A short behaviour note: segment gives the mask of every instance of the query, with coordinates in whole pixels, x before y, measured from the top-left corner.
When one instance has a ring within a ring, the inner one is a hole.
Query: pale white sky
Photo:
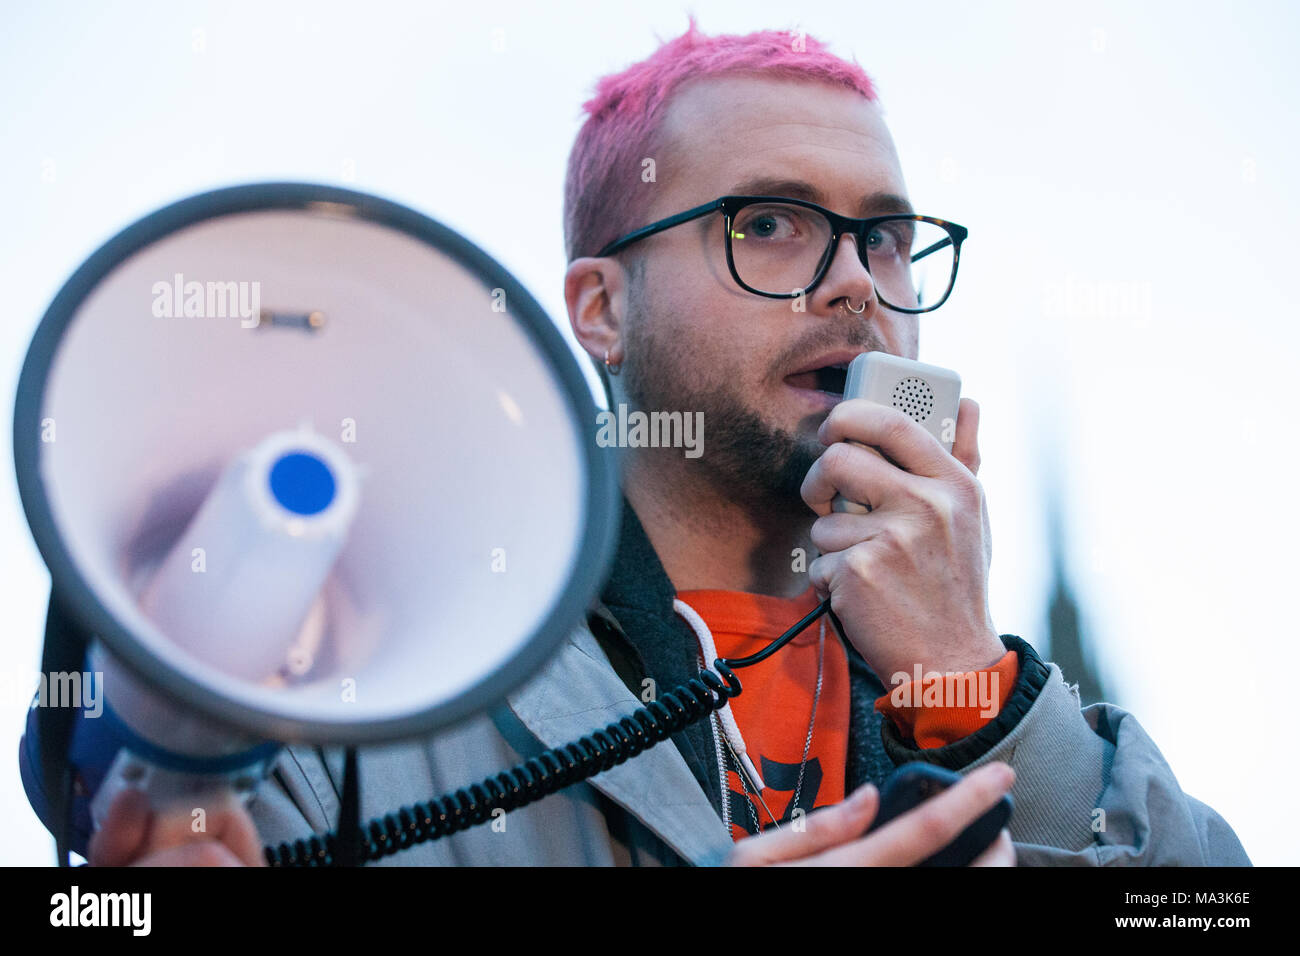
[[[1297,780],[1286,675],[1300,673],[1293,595],[1297,457],[1291,415],[1300,339],[1289,284],[1296,271],[1300,192],[1294,177],[1300,76],[1292,48],[1300,13],[1287,2],[1036,3],[722,2],[666,3],[465,3],[51,3],[8,9],[0,50],[0,180],[7,228],[0,232],[0,278],[8,315],[0,327],[0,391],[11,397],[30,334],[55,292],[85,256],[124,225],[168,202],[218,185],[281,178],[343,184],[399,200],[463,232],[510,268],[558,321],[564,322],[560,212],[564,161],[594,79],[642,57],[685,27],[689,9],[708,33],[800,28],[859,61],[877,82],[915,206],[971,229],[954,298],[922,323],[921,359],[960,371],[965,393],[981,402],[982,472],[995,537],[991,595],[996,626],[1045,648],[1047,565],[1043,480],[1054,468],[1067,492],[1070,567],[1111,698],[1137,716],[1189,792],[1222,812],[1258,864],[1300,863],[1300,837],[1288,805]],[[0,585],[7,642],[0,656],[6,682],[36,670],[48,585],[7,466],[0,470]],[[14,760],[0,762],[3,863],[48,863],[51,843],[25,803]],[[25,705],[0,698],[0,722],[17,742]]]

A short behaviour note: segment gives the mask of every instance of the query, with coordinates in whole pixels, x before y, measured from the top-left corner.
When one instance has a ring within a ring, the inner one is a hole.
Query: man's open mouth
[[[795,388],[824,392],[841,398],[845,387],[847,372],[847,363],[829,365],[794,374],[786,377],[785,382]]]

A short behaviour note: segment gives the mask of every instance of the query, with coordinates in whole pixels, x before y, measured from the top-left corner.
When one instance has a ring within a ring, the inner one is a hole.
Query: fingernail
[[[851,803],[856,807],[860,807],[866,804],[871,797],[876,791],[875,786],[869,783],[858,788],[851,796]]]

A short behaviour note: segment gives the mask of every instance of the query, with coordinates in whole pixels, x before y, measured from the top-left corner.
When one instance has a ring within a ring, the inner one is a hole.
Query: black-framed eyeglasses
[[[733,278],[744,290],[764,297],[790,299],[811,292],[825,276],[842,235],[854,234],[860,259],[873,280],[880,303],[895,311],[917,314],[935,310],[947,300],[956,278],[961,244],[968,237],[968,229],[943,219],[911,214],[893,214],[861,219],[842,216],[809,201],[785,197],[729,195],[644,226],[608,244],[596,255],[606,257],[654,234],[716,212],[723,213],[726,261]]]

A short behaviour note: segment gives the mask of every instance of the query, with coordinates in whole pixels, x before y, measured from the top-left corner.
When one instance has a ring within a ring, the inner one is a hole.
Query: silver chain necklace
[[[825,621],[823,616],[819,630],[819,646],[818,673],[812,710],[792,803],[792,809],[798,809],[801,790],[815,726],[815,720],[823,684],[824,669]],[[737,771],[754,826],[756,834],[761,831],[754,802],[754,796],[760,802],[778,831],[780,827],[779,822],[758,791],[751,794],[744,772]],[[738,769],[740,761],[722,729],[720,714],[716,711],[714,715],[717,726],[718,739],[724,742]],[[724,773],[722,782],[725,802],[728,789]]]

